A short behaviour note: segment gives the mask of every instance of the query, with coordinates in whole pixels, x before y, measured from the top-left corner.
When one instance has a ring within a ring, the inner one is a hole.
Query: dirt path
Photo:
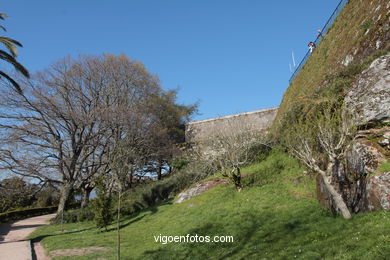
[[[26,240],[28,235],[34,231],[38,227],[47,224],[49,220],[55,216],[55,214],[48,214],[50,215],[45,215],[26,219],[7,224],[0,225],[0,260],[11,260],[15,259],[22,260],[31,260],[31,254],[30,241]],[[45,259],[43,255],[36,251],[37,255],[37,259]]]

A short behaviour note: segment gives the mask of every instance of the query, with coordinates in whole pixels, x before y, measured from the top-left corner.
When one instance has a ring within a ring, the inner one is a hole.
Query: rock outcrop
[[[219,179],[217,180],[211,180],[203,182],[197,184],[193,187],[186,190],[182,192],[178,195],[178,199],[174,202],[177,203],[181,203],[190,199],[191,198],[201,194],[214,187],[218,185],[225,184],[229,183],[225,180],[221,180]]]
[[[377,169],[379,165],[389,160],[390,154],[390,55],[384,55],[373,62],[368,69],[361,73],[344,99],[345,108],[345,112],[351,114],[354,120],[355,124],[363,130],[358,131],[357,135],[350,149],[346,155],[345,161],[335,169],[332,178],[332,183],[342,195],[349,209],[354,213],[368,211],[379,210],[383,209],[390,210],[390,172],[378,172]],[[325,189],[321,178],[317,178],[317,193],[320,203],[327,208],[334,210],[334,206],[330,196]]]
[[[372,211],[384,209],[386,210],[390,210],[390,172],[386,172],[379,176],[374,176],[368,179],[367,183],[366,194],[366,202],[367,210]]]
[[[390,54],[381,57],[377,59],[371,64],[369,68],[363,71],[345,98],[344,103],[345,103],[345,107],[353,116],[356,123],[360,126],[380,122],[390,122]]]

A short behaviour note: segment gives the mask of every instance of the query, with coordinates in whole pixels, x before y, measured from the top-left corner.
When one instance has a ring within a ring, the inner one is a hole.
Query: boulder
[[[390,210],[390,172],[386,172],[378,176],[373,176],[368,179],[367,184],[366,192],[367,208],[369,211],[382,210]]]
[[[229,183],[227,182],[229,181],[219,179],[215,180],[211,180],[203,182],[197,184],[193,187],[186,190],[182,192],[178,195],[178,199],[174,202],[177,203],[181,203],[190,199],[205,192],[210,189],[218,185],[225,184]]]
[[[356,213],[384,209],[389,209],[390,187],[390,173],[385,174],[378,176],[374,176],[367,178],[367,176],[374,174],[380,163],[386,161],[386,158],[382,152],[386,150],[379,150],[374,146],[365,138],[360,138],[355,140],[347,154],[344,162],[336,168],[332,176],[332,183],[342,196],[351,212]],[[336,212],[335,206],[330,194],[329,194],[321,177],[317,175],[317,197],[321,205],[335,212]]]

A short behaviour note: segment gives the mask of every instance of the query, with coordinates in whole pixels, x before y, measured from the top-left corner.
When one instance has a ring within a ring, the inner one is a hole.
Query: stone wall
[[[278,107],[274,107],[276,108],[271,108],[254,111],[243,113],[227,116],[216,118],[197,121],[190,122],[186,124],[186,142],[196,142],[201,141],[214,136],[218,134],[221,129],[232,128],[238,131],[243,130],[247,131],[248,130],[260,131],[264,130],[269,127],[270,127],[275,118],[277,113]]]

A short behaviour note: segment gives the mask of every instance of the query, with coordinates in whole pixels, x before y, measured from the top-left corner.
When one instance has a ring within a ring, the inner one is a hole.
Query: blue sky
[[[165,89],[180,88],[179,97],[181,103],[189,104],[200,101],[199,114],[193,117],[197,120],[278,106],[287,87],[290,74],[291,52],[294,51],[297,63],[306,54],[308,42],[315,39],[317,30],[323,26],[340,0],[289,0],[275,1],[253,0],[115,0],[108,1],[98,0],[66,0],[61,1],[45,0],[27,1],[13,0],[3,2],[0,11],[6,13],[10,16],[3,24],[8,30],[6,35],[19,41],[23,44],[18,60],[32,72],[43,69],[53,62],[67,55],[111,53],[116,54],[124,53],[129,57],[143,62],[151,73],[158,74]]]

